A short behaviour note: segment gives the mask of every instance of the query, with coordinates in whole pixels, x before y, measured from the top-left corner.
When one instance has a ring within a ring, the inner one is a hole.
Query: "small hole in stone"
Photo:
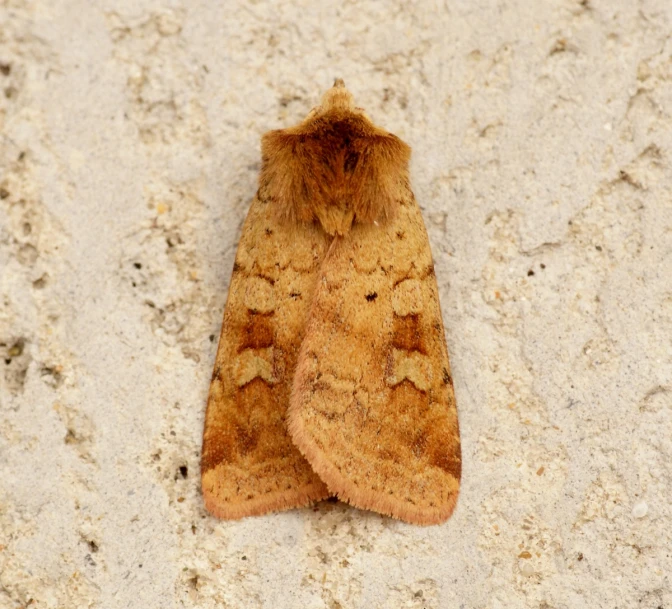
[[[42,289],[45,287],[47,280],[47,276],[46,274],[41,277],[35,280],[32,285],[36,289]]]
[[[19,338],[8,350],[8,355],[11,362],[11,358],[20,356],[23,353],[25,345],[25,341],[23,338]]]

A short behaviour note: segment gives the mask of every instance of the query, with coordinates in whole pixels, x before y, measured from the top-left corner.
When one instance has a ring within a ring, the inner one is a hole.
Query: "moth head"
[[[335,81],[333,86],[323,95],[320,107],[326,111],[340,110],[348,112],[351,112],[355,110],[353,96],[346,88],[343,79],[338,78]]]
[[[289,222],[318,222],[328,234],[346,234],[354,223],[370,224],[393,216],[408,181],[408,163],[411,149],[396,136],[375,126],[361,109],[354,106],[353,98],[341,79],[337,79],[333,87],[324,94],[320,105],[312,109],[304,121],[296,127],[268,132],[262,137],[262,169],[260,177],[260,191],[274,205],[279,217]]]

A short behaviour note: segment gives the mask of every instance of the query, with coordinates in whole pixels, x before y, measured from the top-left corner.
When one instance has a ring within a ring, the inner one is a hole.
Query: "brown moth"
[[[207,509],[216,516],[229,519],[303,506],[333,495],[348,503],[416,524],[435,524],[447,520],[456,505],[462,469],[457,412],[431,251],[421,213],[410,188],[408,170],[410,148],[396,136],[375,126],[361,109],[356,108],[343,82],[339,79],[298,127],[268,132],[262,139],[262,166],[259,188],[244,225],[234,265],[207,407],[202,450],[202,488]]]

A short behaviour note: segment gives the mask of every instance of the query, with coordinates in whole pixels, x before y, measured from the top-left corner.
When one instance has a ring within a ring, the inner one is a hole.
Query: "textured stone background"
[[[0,608],[409,608],[669,609],[672,602],[672,6],[669,0],[502,0],[315,2],[300,1],[0,0]],[[199,455],[204,406],[239,228],[256,187],[261,133],[298,122],[313,105],[339,75],[373,119],[413,145],[412,178],[433,246],[459,407],[464,453],[464,486],[455,516],[441,527],[419,528],[334,503],[227,524],[205,514],[199,490]]]

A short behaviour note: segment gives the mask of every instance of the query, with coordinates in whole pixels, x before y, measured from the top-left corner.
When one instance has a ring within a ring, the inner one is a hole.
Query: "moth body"
[[[258,192],[244,225],[234,267],[206,413],[202,461],[202,484],[206,507],[218,517],[233,518],[302,506],[333,494],[355,506],[418,524],[436,524],[450,517],[459,493],[461,458],[457,413],[431,252],[422,217],[407,177],[410,149],[401,139],[374,125],[362,110],[356,107],[342,81],[338,81],[297,127],[269,132],[262,137],[262,165]]]

